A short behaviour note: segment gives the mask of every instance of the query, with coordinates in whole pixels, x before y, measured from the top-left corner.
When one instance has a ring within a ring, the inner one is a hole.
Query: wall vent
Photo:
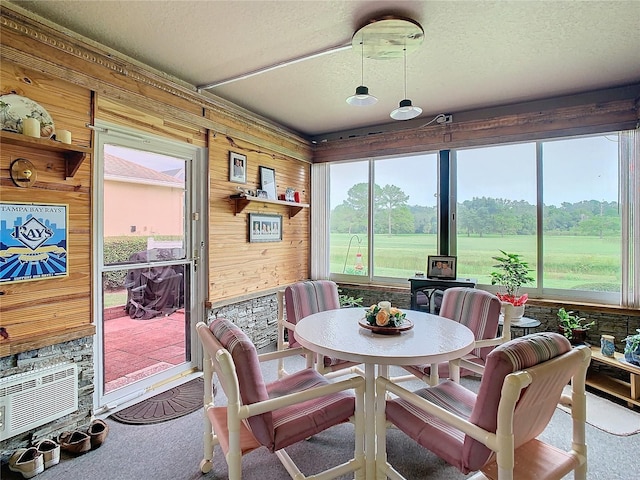
[[[66,363],[14,375],[8,377],[0,378],[0,440],[7,439],[55,420],[73,412],[78,409],[78,394],[77,365]]]

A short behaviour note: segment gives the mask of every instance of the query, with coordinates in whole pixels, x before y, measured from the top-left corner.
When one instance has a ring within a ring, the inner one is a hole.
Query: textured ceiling
[[[388,13],[412,18],[422,25],[426,37],[421,47],[407,57],[407,96],[424,110],[422,117],[426,122],[438,113],[453,113],[464,110],[499,105],[640,82],[640,1],[483,1],[117,1],[16,1],[12,2],[70,30],[198,87],[339,45],[350,44],[353,33],[368,20]],[[344,102],[361,82],[361,52],[346,49],[208,90],[210,92],[307,136],[394,122],[388,116],[403,97],[403,59],[364,60],[364,83],[379,100],[375,106],[353,107]]]

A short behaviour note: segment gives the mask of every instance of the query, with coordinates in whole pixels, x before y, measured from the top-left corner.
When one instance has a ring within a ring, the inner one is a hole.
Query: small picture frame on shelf
[[[268,195],[266,191],[267,190],[263,190],[260,189],[256,190],[256,195],[254,195],[258,198],[268,199]]]
[[[268,167],[260,166],[259,169],[260,173],[261,189],[267,191],[267,198],[273,200],[277,200],[277,196],[275,178],[275,170]]]
[[[282,215],[264,214],[259,214],[249,213],[249,242],[275,242],[282,241]]]
[[[455,256],[433,256],[429,255],[427,262],[427,277],[448,280],[456,280],[457,260]]]
[[[295,200],[295,190],[293,189],[294,188],[288,187],[285,192],[285,200],[290,202],[294,202]]]
[[[247,173],[246,175],[247,167],[247,160],[246,156],[235,152],[229,151],[229,181],[237,183],[246,183]]]

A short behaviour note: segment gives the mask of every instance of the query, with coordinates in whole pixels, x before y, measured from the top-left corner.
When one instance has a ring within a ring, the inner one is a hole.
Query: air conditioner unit
[[[8,377],[0,378],[0,440],[7,439],[55,420],[73,412],[78,409],[78,389],[77,364],[66,363],[14,375]]]

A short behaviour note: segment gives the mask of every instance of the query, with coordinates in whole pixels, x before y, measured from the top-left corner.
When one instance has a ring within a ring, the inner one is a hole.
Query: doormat
[[[126,424],[139,425],[159,423],[181,417],[195,411],[203,406],[204,384],[202,377],[200,377],[149,398],[115,413],[108,417],[114,420]]]
[[[589,425],[611,434],[619,436],[628,436],[640,433],[640,413],[624,406],[618,404],[612,401],[589,392],[586,392],[587,406],[587,416],[586,420]],[[569,405],[558,404],[558,408],[567,413],[571,414],[571,409]],[[571,386],[565,386],[564,394],[571,395]]]

